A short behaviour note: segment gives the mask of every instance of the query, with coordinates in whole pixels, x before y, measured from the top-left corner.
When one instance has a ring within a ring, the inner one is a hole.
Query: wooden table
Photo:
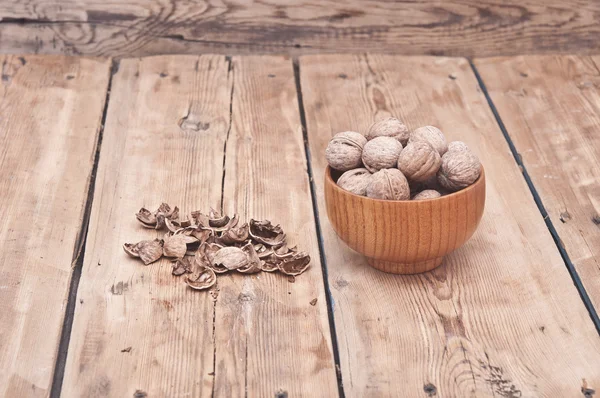
[[[534,56],[477,59],[364,55],[308,55],[299,57],[202,55],[160,56],[114,61],[98,58],[26,55],[3,55],[0,106],[0,310],[0,396],[135,397],[247,396],[252,397],[385,397],[591,397],[600,386],[600,167],[600,57]],[[412,276],[395,276],[376,271],[336,238],[325,214],[323,196],[324,149],[332,134],[345,130],[364,131],[376,117],[396,115],[413,128],[426,124],[438,125],[450,139],[466,140],[486,166],[488,193],[485,215],[474,237],[433,272]],[[187,211],[214,207],[246,217],[268,218],[283,225],[292,242],[311,252],[312,268],[292,282],[278,274],[222,276],[212,294],[192,291],[174,277],[166,259],[146,267],[125,254],[120,245],[156,234],[137,225],[133,214],[142,206],[153,208],[164,200]]]

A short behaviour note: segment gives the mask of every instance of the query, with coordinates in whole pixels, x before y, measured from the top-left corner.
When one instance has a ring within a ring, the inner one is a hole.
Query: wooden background
[[[481,0],[419,1],[351,0],[347,1],[269,0],[227,0],[215,1],[140,0],[128,1],[72,0],[49,2],[38,0],[2,0],[0,4],[0,51],[4,53],[36,53],[124,57],[160,54],[195,54],[204,53],[243,54],[278,53],[297,54],[332,52],[374,52],[475,57],[503,55],[554,53],[597,53],[600,49],[600,2],[593,0]]]

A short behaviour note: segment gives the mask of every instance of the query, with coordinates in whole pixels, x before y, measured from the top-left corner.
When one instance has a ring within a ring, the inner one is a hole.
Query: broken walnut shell
[[[360,168],[356,169],[350,170],[341,175],[337,181],[337,185],[343,189],[350,192],[358,195],[365,196],[366,194],[366,188],[370,181],[371,173],[365,168]]]
[[[398,159],[398,169],[409,179],[413,181],[422,182],[427,180],[436,175],[441,165],[441,158],[438,152],[428,143],[424,141],[410,141],[400,155]]]
[[[184,257],[187,250],[186,236],[182,235],[173,235],[171,236],[166,236],[164,240],[163,251],[164,256],[167,257],[181,258]]]
[[[162,257],[163,253],[163,243],[164,243],[162,239],[155,239],[153,240],[144,240],[134,244],[125,243],[123,247],[126,253],[134,257],[138,257],[147,265],[158,260]]]
[[[250,242],[243,247],[242,246],[242,250],[247,254],[248,264],[237,269],[238,272],[247,274],[256,273],[260,272],[262,269],[261,265],[262,261],[258,256],[256,252],[253,244]]]
[[[399,141],[391,137],[381,136],[368,141],[363,150],[362,155],[362,161],[366,169],[372,173],[376,172],[380,170],[395,167],[397,163],[403,147]]]
[[[223,267],[229,270],[235,270],[239,268],[247,266],[249,261],[246,253],[242,249],[235,247],[223,247],[216,252],[212,258],[212,262],[213,266],[218,267]]]
[[[304,272],[308,267],[310,263],[310,257],[307,253],[303,252],[297,252],[290,257],[285,259],[278,264],[279,271],[287,275],[295,276],[300,274]]]
[[[442,156],[446,153],[448,149],[448,145],[445,137],[441,130],[436,127],[432,126],[426,126],[415,129],[410,135],[409,143],[417,141],[423,141],[428,143]]]
[[[382,136],[391,137],[399,141],[404,146],[405,146],[409,138],[410,133],[408,127],[403,122],[398,119],[393,117],[389,117],[375,122],[370,127],[366,135],[367,141]]]
[[[441,186],[450,191],[457,191],[466,187],[474,183],[479,178],[481,170],[481,164],[477,156],[469,150],[464,151],[448,151],[442,158],[442,163],[437,175]]]
[[[231,228],[223,232],[221,236],[218,238],[218,242],[224,245],[229,245],[243,243],[248,239],[249,235],[249,226],[246,222],[242,226],[238,227]]]
[[[182,274],[188,273],[192,273],[194,264],[193,262],[194,260],[189,257],[184,257],[180,259],[178,259],[174,262],[173,263],[172,275],[177,276],[184,275]]]
[[[372,175],[371,181],[367,187],[367,197],[385,200],[406,200],[410,199],[410,188],[407,180],[400,170],[396,169],[382,169]]]
[[[341,171],[345,171],[360,167],[362,163],[362,152],[367,140],[364,136],[359,133],[350,131],[346,131],[337,134],[332,138],[327,147],[325,153],[326,159],[329,165],[334,169]]]
[[[438,191],[429,189],[428,190],[424,190],[420,192],[413,197],[413,200],[422,200],[433,199],[438,198],[442,196]]]
[[[249,233],[253,240],[258,243],[261,243],[267,246],[274,247],[278,247],[285,244],[286,240],[286,235],[283,231],[280,225],[273,226],[270,221],[266,220],[263,221],[251,219]]]
[[[155,228],[157,223],[156,216],[151,212],[145,208],[141,208],[136,214],[136,218],[141,222],[144,227],[149,228]]]
[[[217,278],[215,272],[211,269],[204,266],[200,266],[198,272],[197,276],[193,277],[187,277],[185,280],[186,284],[191,288],[195,290],[206,290],[215,285]]]

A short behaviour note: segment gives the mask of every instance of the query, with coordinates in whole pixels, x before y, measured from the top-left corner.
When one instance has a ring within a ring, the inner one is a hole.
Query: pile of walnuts
[[[298,251],[296,247],[288,248],[286,235],[279,225],[273,226],[270,221],[259,221],[251,219],[249,223],[239,224],[238,215],[230,217],[212,209],[208,215],[196,210],[183,219],[179,219],[179,209],[163,203],[154,213],[142,207],[136,215],[138,221],[146,228],[157,230],[167,229],[162,239],[144,240],[134,244],[128,243],[123,244],[124,251],[134,257],[139,258],[147,265],[158,260],[163,256],[173,260],[172,274],[177,277],[186,274],[185,283],[194,290],[203,290],[211,288],[216,283],[217,275],[232,271],[247,274],[278,271],[293,278],[306,270],[310,263],[310,257],[307,253]]]
[[[410,132],[406,125],[396,118],[388,118],[374,123],[365,135],[356,132],[348,131],[336,134],[329,143],[326,152],[326,159],[333,169],[343,172],[337,182],[340,187],[352,193],[376,199],[391,200],[420,200],[437,198],[445,194],[460,190],[474,183],[479,177],[481,170],[480,161],[462,141],[447,142],[445,136],[437,127],[425,126]]]

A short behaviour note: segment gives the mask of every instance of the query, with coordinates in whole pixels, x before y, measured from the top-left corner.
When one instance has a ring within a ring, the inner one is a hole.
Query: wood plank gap
[[[503,135],[509,146],[511,152],[522,173],[528,187],[549,231],[582,300],[598,333],[600,334],[600,319],[596,310],[587,292],[575,267],[566,251],[559,235],[551,220],[547,211],[544,206],[541,198],[531,178],[513,141],[508,132],[494,103],[476,66],[470,58],[469,63],[499,127]]]
[[[97,170],[99,162],[105,123],[106,119],[112,83],[112,79],[118,70],[120,61],[115,59],[112,62],[104,103],[101,121],[94,156],[94,161],[90,175],[87,193],[86,203],[84,207],[81,226],[75,242],[72,264],[72,273],[69,287],[67,303],[61,333],[50,394],[50,398],[60,398],[64,376],[67,357],[71,334],[78,288],[81,277],[91,211],[94,197]]]
[[[298,57],[293,57],[293,67],[300,118],[302,128],[304,145],[311,196],[313,210],[315,221],[318,246],[322,270],[331,336],[338,388],[340,398],[345,398],[340,361],[339,348],[335,323],[333,298],[330,287],[324,244],[321,227],[314,178],[308,134],[307,128],[306,117],[302,93],[300,74],[300,67]]]

